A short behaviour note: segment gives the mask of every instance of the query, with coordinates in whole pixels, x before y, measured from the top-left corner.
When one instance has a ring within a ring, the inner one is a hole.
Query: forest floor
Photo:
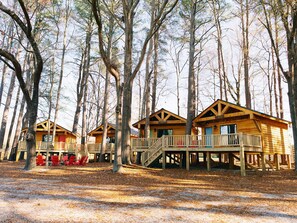
[[[137,166],[126,166],[123,173],[117,174],[111,172],[112,166],[108,163],[90,163],[83,167],[74,166],[44,167],[38,167],[31,171],[23,171],[24,162],[14,162],[2,161],[0,165],[0,222],[120,222],[233,222],[245,223],[250,222],[297,222],[297,176],[295,172],[286,170],[262,173],[258,172],[248,172],[247,177],[241,177],[239,171],[219,170],[208,172],[204,170],[193,169],[189,171],[182,169],[158,169],[144,168]]]

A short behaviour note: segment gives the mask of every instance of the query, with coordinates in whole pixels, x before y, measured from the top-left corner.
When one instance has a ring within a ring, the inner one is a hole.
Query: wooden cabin
[[[178,165],[189,170],[190,166],[197,167],[205,167],[209,170],[214,167],[234,169],[239,162],[240,171],[242,176],[246,176],[246,167],[256,170],[261,169],[266,171],[267,165],[272,168],[275,166],[279,170],[279,157],[286,158],[290,169],[290,149],[288,143],[288,132],[289,122],[249,109],[221,100],[217,100],[194,119],[193,123],[199,132],[194,129],[191,135],[185,135],[185,126],[186,120],[171,113],[163,109],[151,115],[150,118],[151,136],[162,138],[140,138],[132,141],[132,151],[138,151],[142,152],[141,162],[145,166],[150,166],[162,164],[162,169],[167,165]],[[143,133],[145,119],[133,124]],[[172,134],[160,134],[164,129]]]
[[[95,137],[95,143],[97,144],[102,143],[103,129],[103,127],[105,126],[101,125],[96,128],[88,133],[88,136],[93,137]],[[116,129],[114,124],[112,124],[108,123],[107,128],[107,137],[109,138],[109,142],[112,143],[116,142],[115,141],[115,137]]]
[[[132,150],[136,163],[140,163],[141,158],[143,164],[146,157],[150,156],[147,153],[148,149],[153,149],[152,146],[157,145],[161,146],[162,142],[161,141],[162,138],[166,137],[174,144],[181,145],[184,141],[182,136],[186,134],[186,125],[187,121],[186,119],[163,108],[156,112],[152,113],[149,118],[150,135],[149,138],[140,138],[144,136],[145,124],[146,120],[145,118],[133,124],[133,127],[137,128],[140,134],[138,139],[132,139]],[[197,130],[192,126],[192,134],[197,134]],[[146,164],[144,165],[148,166],[151,164]],[[176,155],[180,157],[180,154]],[[153,160],[153,162],[157,160]]]
[[[164,135],[185,135],[186,129],[186,124],[187,120],[186,119],[167,110],[163,108],[158,111],[151,114],[149,118],[150,132],[150,138],[159,138],[163,136]],[[144,132],[146,119],[145,118],[133,124],[133,127],[137,128],[140,132],[139,137],[144,137]],[[192,132],[193,134],[196,132],[196,128],[192,128]]]
[[[77,141],[77,136],[69,130],[59,125],[56,125],[56,131],[55,138],[53,141],[54,122],[47,120],[36,124],[36,151],[39,153],[45,152],[48,150],[51,152],[59,153],[66,152],[74,152],[77,148],[76,139]],[[26,153],[26,142],[25,137],[28,130],[27,128],[24,128],[21,133],[22,137],[21,142],[20,140],[18,144],[17,161],[19,158],[21,152]]]
[[[228,102],[221,100],[217,100],[200,114],[193,120],[195,126],[202,128],[202,134],[205,135],[212,134],[216,135],[233,134],[241,133],[261,136],[262,152],[272,155],[276,154],[287,155],[291,154],[288,138],[288,129],[290,122],[285,120],[281,119],[262,113]]]
[[[57,124],[56,127],[56,133],[54,141],[53,138],[54,122],[46,120],[46,121],[41,122],[36,124],[36,142],[53,142],[51,141],[57,142],[72,143],[76,143],[77,136],[71,132],[71,131]],[[22,135],[24,136],[27,132],[28,129],[26,128],[25,127],[22,131]],[[50,128],[50,135],[48,135],[48,131]]]
[[[228,139],[225,138],[226,144],[230,143],[230,140],[237,140],[238,134],[252,135],[261,137],[261,152],[263,157],[271,167],[272,165],[270,161],[273,159],[274,164],[278,170],[279,168],[279,158],[281,157],[283,164],[287,163],[290,167],[290,155],[291,153],[288,136],[288,130],[290,122],[282,119],[278,118],[259,112],[228,102],[221,100],[217,100],[196,117],[193,121],[195,126],[202,128],[202,135],[220,135],[222,138],[225,135],[229,135]],[[254,162],[253,159],[260,159],[253,156],[248,156],[249,160],[246,162]],[[255,150],[255,154],[257,154]]]
[[[102,142],[103,134],[103,130],[104,126],[102,125],[101,125],[96,128],[88,133],[89,138],[90,137],[94,137],[95,139],[95,143],[92,143],[88,142],[88,151],[90,154],[94,154],[94,160],[96,161],[98,156],[100,155]],[[112,157],[114,153],[114,148],[116,129],[116,125],[114,124],[108,123],[107,126],[107,142],[106,140],[107,145],[106,149],[105,154],[106,159],[112,161]],[[134,131],[136,130],[131,129],[131,138],[137,138],[138,136],[138,132]]]

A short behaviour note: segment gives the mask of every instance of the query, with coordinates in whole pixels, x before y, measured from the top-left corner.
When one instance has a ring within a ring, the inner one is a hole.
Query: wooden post
[[[207,153],[203,152],[203,161],[205,166],[207,158],[206,155],[206,154]]]
[[[162,154],[162,169],[165,169],[166,165],[166,153],[163,149]]]
[[[241,132],[240,135],[240,162],[241,176],[246,176],[245,161],[244,149],[243,142],[243,137]]]
[[[189,152],[190,151],[186,150],[186,170],[189,171],[190,167],[190,159]]]
[[[16,154],[16,162],[18,162],[20,157],[21,152],[19,150]]]
[[[288,154],[287,157],[287,161],[288,169],[289,169],[293,168],[291,166],[291,155]]]
[[[276,164],[276,170],[280,170],[280,165],[279,154],[274,154],[275,166]]]
[[[211,159],[210,152],[205,153],[207,154],[207,170],[210,171],[211,169]]]
[[[227,153],[229,154],[229,169],[233,169],[234,167],[234,158],[232,153],[231,152]]]
[[[181,151],[180,154],[180,160],[179,167],[182,168],[183,159],[183,155]]]
[[[261,152],[261,161],[262,171],[265,172],[266,170],[265,156],[264,152]]]

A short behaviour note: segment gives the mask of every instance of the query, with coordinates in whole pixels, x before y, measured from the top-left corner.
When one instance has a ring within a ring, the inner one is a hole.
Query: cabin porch
[[[191,165],[194,166],[201,163],[206,165],[207,170],[210,170],[214,163],[214,157],[221,163],[228,163],[229,168],[233,168],[236,162],[239,164],[241,175],[246,176],[246,167],[252,168],[247,159],[251,157],[258,167],[265,170],[266,163],[264,154],[262,148],[261,136],[239,133],[235,134],[231,134],[217,135],[213,134],[209,135],[167,135],[160,138],[152,138],[146,139],[144,138],[132,139],[132,151],[141,153],[141,163],[145,166],[151,166],[157,163],[162,164],[162,168],[164,168],[168,165],[174,163],[185,166],[188,171]]]
[[[80,153],[88,154],[89,158],[94,160],[95,162],[101,151],[101,143],[97,143],[89,144],[84,145],[75,143],[55,142],[49,142],[37,141],[36,144],[36,153],[39,154],[44,154],[49,153],[49,155],[57,155],[61,156],[63,154],[75,154],[76,156]],[[26,141],[19,141],[18,146],[18,148],[16,156],[16,161],[20,160],[21,154],[25,160],[27,156]],[[107,143],[105,154],[106,160],[108,160],[112,161],[111,157],[114,152],[114,143]]]

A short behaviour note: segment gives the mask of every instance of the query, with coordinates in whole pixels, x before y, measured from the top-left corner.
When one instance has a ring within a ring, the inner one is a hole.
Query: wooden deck
[[[173,159],[167,155],[170,154],[185,153],[185,157],[186,169],[189,170],[190,166],[190,157],[191,153],[202,153],[206,155],[207,165],[207,169],[210,170],[211,156],[212,153],[221,153],[238,154],[240,163],[241,173],[244,177],[245,173],[245,153],[262,154],[261,136],[242,134],[227,134],[225,135],[197,135],[163,136],[162,138],[146,139],[144,138],[132,139],[132,151],[141,152],[142,154],[141,161],[144,166],[149,166],[157,161],[161,160],[163,169],[165,168],[168,159]],[[172,158],[177,159],[181,162],[181,158]]]
[[[55,143],[49,142],[44,142],[38,141],[40,142],[36,142],[36,152],[37,154],[42,153],[59,154],[60,155],[64,153],[69,154],[77,154],[81,153],[90,154],[88,155],[93,154],[95,159],[97,154],[100,154],[101,150],[101,144],[88,144],[84,145],[75,143],[53,142]],[[17,154],[16,159],[16,161],[18,161],[21,153],[24,153],[24,158],[26,158],[26,152],[27,154],[26,145],[26,141],[19,141]],[[111,157],[114,152],[114,144],[112,143],[107,143],[106,151],[105,152],[106,154],[110,154]]]

